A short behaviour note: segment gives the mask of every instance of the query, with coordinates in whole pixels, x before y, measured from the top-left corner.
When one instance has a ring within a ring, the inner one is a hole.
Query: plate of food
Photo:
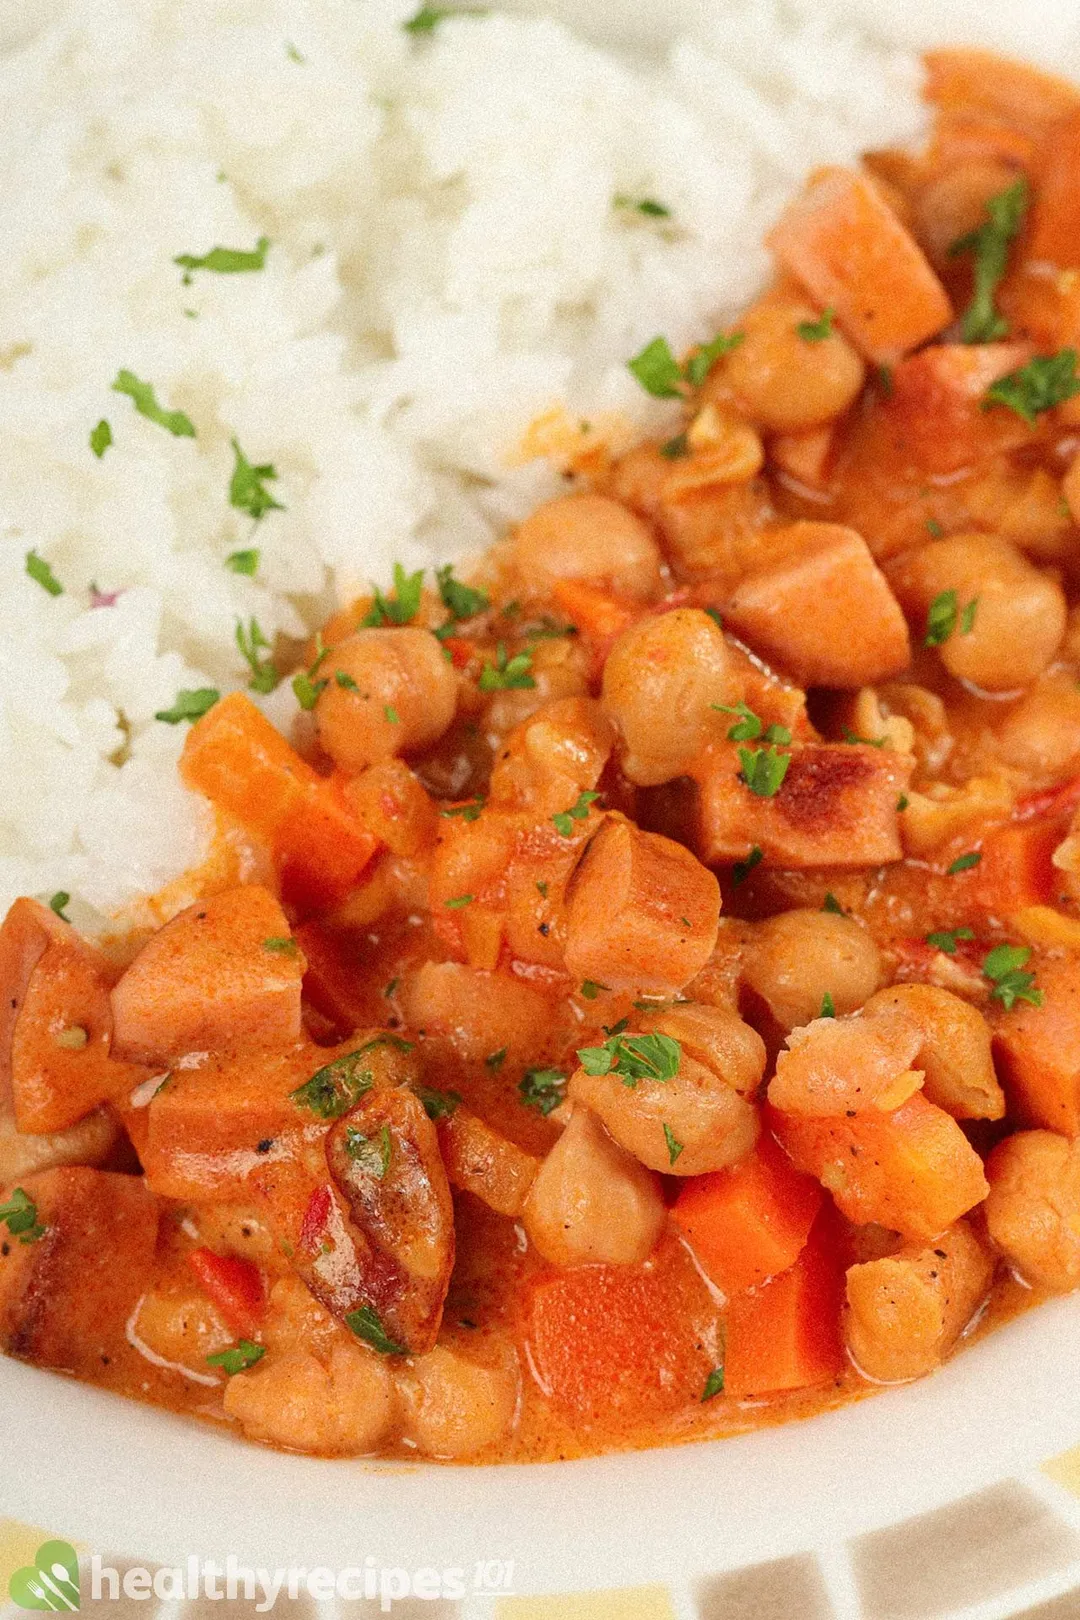
[[[457,11],[385,0],[51,1],[0,21],[7,124],[0,383],[0,758],[0,1569],[15,1609],[146,1600],[186,1614],[213,1597],[521,1620],[792,1615],[870,1619],[1080,1613],[1080,606],[1080,13],[844,4],[572,5]]]

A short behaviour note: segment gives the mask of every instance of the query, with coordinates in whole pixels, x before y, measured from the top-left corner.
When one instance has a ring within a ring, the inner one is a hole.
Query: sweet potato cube
[[[1080,266],[1080,107],[1055,127],[1052,140],[1048,144],[1039,176],[1039,182],[1033,207],[1028,253],[1029,259],[1047,261],[1062,269]]]
[[[690,816],[689,837],[700,858],[710,865],[743,860],[751,846],[760,847],[767,862],[790,868],[873,865],[901,859],[897,805],[908,784],[914,763],[911,757],[886,748],[859,745],[811,744],[793,746],[787,772],[778,792],[769,799],[753,795],[740,778],[741,763],[736,745],[724,742],[707,749],[694,768],[698,792]]]
[[[163,1066],[190,1051],[224,1051],[250,1045],[286,1045],[299,1039],[301,990],[304,961],[280,906],[268,891],[255,885],[230,890],[195,903],[163,927],[141,950],[112,992],[116,1048],[134,1061]]]
[[[141,1178],[80,1167],[63,1167],[41,1172],[23,1179],[18,1187],[36,1209],[36,1226],[0,1243],[0,1349],[38,1365],[90,1376],[100,1373],[102,1355],[114,1350],[134,1306],[147,1285],[154,1257],[158,1222],[158,1203]],[[0,1207],[17,1195],[14,1186],[0,1188]]]
[[[802,194],[789,205],[767,239],[780,267],[803,284],[820,308],[833,307],[840,327],[866,358],[875,363],[892,363],[942,330],[953,317],[948,296],[919,247],[867,176],[844,168],[824,168],[812,176]]]
[[[1036,431],[1015,412],[1001,407],[982,409],[990,385],[1026,364],[1036,352],[1032,344],[1018,342],[977,345],[937,344],[902,362],[893,371],[891,393],[882,406],[882,421],[890,431],[894,442],[916,466],[929,474],[944,476],[968,468],[989,457],[1025,446],[1036,437]]]
[[[927,52],[924,57],[927,74],[923,97],[946,114],[982,115],[998,120],[1035,139],[1042,142],[1059,121],[1080,108],[1080,93],[1072,83],[1028,64],[984,49],[948,47]]]
[[[891,1114],[816,1119],[790,1116],[769,1108],[769,1124],[797,1168],[817,1177],[828,1190],[842,1213],[857,1224],[876,1223],[923,1243],[939,1234],[986,1197],[988,1187],[981,1160],[954,1119],[917,1093]]]
[[[716,878],[685,847],[657,834],[643,832],[622,817],[610,816],[593,839],[576,870],[568,890],[566,962],[571,974],[621,989],[678,990],[704,968],[716,942],[721,896]]]
[[[1001,1014],[994,1037],[994,1052],[998,1070],[1012,1109],[1029,1125],[1040,1126],[1071,1138],[1080,1136],[1080,960],[1074,954],[1063,958],[1045,957],[1038,963],[1037,986],[1043,997],[1041,1006],[1018,1000],[1010,1011]]]
[[[764,565],[743,578],[724,608],[725,623],[763,657],[803,686],[817,685],[840,688],[859,688],[901,673],[911,660],[908,633],[903,613],[861,535],[840,524],[799,521],[768,537]]]

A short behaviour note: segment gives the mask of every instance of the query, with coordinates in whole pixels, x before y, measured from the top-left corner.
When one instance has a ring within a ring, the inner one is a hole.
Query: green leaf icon
[[[44,1543],[38,1550],[34,1565],[17,1570],[9,1580],[9,1598],[20,1608],[31,1611],[70,1612],[80,1610],[80,1598],[78,1559],[73,1547],[64,1541],[55,1540]]]

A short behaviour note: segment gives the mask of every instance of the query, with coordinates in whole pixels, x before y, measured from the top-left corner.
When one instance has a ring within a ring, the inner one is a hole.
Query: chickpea
[[[315,715],[320,741],[337,765],[352,776],[374,763],[434,744],[450,726],[456,710],[458,681],[436,638],[423,628],[363,628],[334,647],[318,673],[327,683],[316,702]]]
[[[530,674],[535,686],[528,688],[513,688],[496,692],[490,701],[487,718],[490,729],[504,733],[523,722],[547,704],[588,694],[590,652],[571,637],[544,639],[532,644]]]
[[[725,736],[732,719],[717,710],[717,705],[734,706],[743,693],[722,632],[708,614],[696,608],[684,608],[647,618],[624,631],[615,642],[604,666],[602,694],[604,706],[622,735],[624,745],[623,770],[630,779],[641,786],[657,785],[682,774],[710,741]]]
[[[554,583],[563,578],[601,581],[617,593],[643,601],[655,595],[660,587],[660,552],[646,524],[618,501],[596,494],[574,494],[545,503],[518,527],[513,542],[515,563],[522,578],[535,594],[548,596]]]
[[[241,1204],[222,1203],[202,1206],[198,1211],[197,1220],[200,1242],[219,1253],[228,1253],[250,1260],[259,1266],[285,1270],[286,1264],[271,1226],[260,1211]]]
[[[404,984],[401,992],[406,1020],[412,1028],[446,1036],[466,1061],[476,1061],[506,1047],[513,1062],[527,1062],[543,1045],[553,1023],[551,1002],[543,992],[510,973],[482,971],[454,962],[424,962]]]
[[[743,339],[715,370],[715,388],[732,393],[749,416],[767,430],[790,433],[818,426],[844,413],[862,388],[865,368],[859,354],[837,329],[815,342],[800,336],[798,326],[820,321],[822,312],[803,300],[774,297],[757,304],[740,323]]]
[[[491,773],[488,801],[493,805],[528,809],[539,815],[550,815],[573,803],[583,789],[594,789],[610,754],[613,741],[612,728],[600,705],[590,698],[573,697],[546,704],[507,737]]]
[[[433,1350],[412,1360],[407,1371],[399,1375],[399,1388],[405,1413],[405,1432],[423,1455],[444,1459],[468,1457],[499,1440],[515,1423],[520,1393],[520,1371],[515,1350],[498,1339],[477,1342],[471,1339],[439,1343]]]
[[[649,1258],[667,1218],[664,1201],[658,1179],[613,1140],[593,1113],[583,1106],[574,1108],[568,1125],[542,1164],[525,1204],[522,1221],[531,1242],[544,1259],[561,1266],[591,1263],[634,1264]]]
[[[990,1189],[985,1205],[987,1228],[993,1241],[1026,1280],[1058,1292],[1068,1292],[1080,1285],[1080,1143],[1043,1129],[1016,1133],[997,1145],[985,1164]]]
[[[149,1289],[140,1301],[132,1326],[133,1336],[155,1355],[170,1365],[201,1375],[205,1381],[210,1375],[206,1357],[229,1348],[235,1341],[235,1335],[210,1300],[194,1286],[159,1285]]]
[[[995,750],[1005,763],[1039,776],[1048,778],[1064,774],[1080,756],[1080,694],[1074,673],[1067,670],[1053,670],[1041,677],[1007,712],[995,729]]]
[[[849,916],[800,908],[768,918],[755,927],[743,951],[743,982],[766,1003],[773,1018],[785,1032],[818,1019],[827,994],[838,1016],[855,1011],[878,989],[884,978],[880,954],[870,934]]]
[[[642,1029],[665,1034],[679,1042],[682,1048],[736,1091],[746,1095],[755,1091],[764,1074],[767,1053],[761,1037],[730,1007],[690,1002],[665,1007],[642,1018]]]
[[[918,627],[923,630],[930,605],[945,592],[955,592],[958,622],[938,648],[943,663],[951,674],[987,691],[1010,691],[1032,683],[1055,658],[1065,632],[1067,612],[1065,594],[1054,576],[1036,569],[1015,546],[997,537],[975,533],[950,536],[903,555],[888,569],[890,580],[906,612],[920,621]]]
[[[868,1018],[890,1008],[907,1016],[923,1033],[923,1043],[914,1059],[914,1066],[924,1071],[924,1094],[928,1100],[958,1119],[1001,1119],[1006,1111],[1004,1094],[997,1080],[992,1059],[990,1029],[980,1010],[947,990],[931,984],[905,984],[882,990],[869,999],[864,1010]]]
[[[395,1422],[397,1402],[392,1375],[376,1353],[341,1338],[323,1359],[308,1351],[270,1352],[253,1370],[230,1377],[224,1392],[224,1412],[240,1424],[248,1438],[292,1450],[323,1456],[356,1456],[371,1453],[382,1443]]]
[[[629,1088],[618,1073],[590,1075],[581,1067],[570,1077],[568,1096],[596,1113],[618,1143],[649,1169],[668,1174],[692,1176],[727,1167],[750,1154],[759,1134],[759,1116],[752,1102],[683,1050],[676,1075],[665,1081],[640,1080]]]

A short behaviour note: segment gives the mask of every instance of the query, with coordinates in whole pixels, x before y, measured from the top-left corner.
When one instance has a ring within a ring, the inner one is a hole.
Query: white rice
[[[665,420],[626,371],[626,358],[661,331],[678,347],[712,334],[754,291],[768,270],[761,235],[806,170],[917,133],[917,60],[838,23],[829,5],[719,4],[662,61],[639,66],[575,37],[558,22],[497,15],[451,20],[423,40],[403,32],[411,0],[54,0],[13,7],[0,87],[0,909],[18,894],[66,891],[111,914],[200,859],[209,818],[178,783],[174,764],[186,730],[153,720],[182,687],[243,685],[246,672],[232,639],[237,616],[256,617],[264,633],[302,634],[332,602],[386,577],[395,558],[414,566],[476,550],[558,485],[548,465],[513,463],[529,420],[561,401],[575,415],[621,412],[641,429]],[[282,505],[257,526],[227,503],[234,435],[253,462],[274,464]],[[250,249],[262,234],[272,243],[262,272],[182,278],[173,257],[221,246]],[[160,403],[190,416],[198,437],[174,438],[110,387],[122,367],[153,383]],[[65,591],[54,598],[24,572],[28,550],[47,560]],[[661,199],[671,223],[612,206],[616,194]],[[254,581],[225,568],[229,553],[256,544],[262,556]],[[87,438],[103,416],[115,443],[97,460]],[[286,684],[266,707],[287,728],[294,700]],[[120,595],[113,606],[90,607],[90,584]],[[130,732],[126,764],[109,763]]]

